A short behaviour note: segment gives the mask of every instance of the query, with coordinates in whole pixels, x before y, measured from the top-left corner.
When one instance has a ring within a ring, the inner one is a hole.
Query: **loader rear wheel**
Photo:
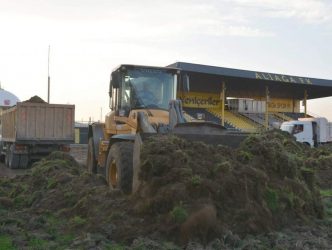
[[[88,144],[88,148],[87,163],[87,169],[89,173],[97,173],[97,163],[94,149],[94,145],[93,138],[89,138]]]
[[[124,193],[129,194],[132,192],[133,170],[133,143],[129,142],[117,142],[112,145],[110,150],[108,154],[106,165],[106,179],[110,187],[122,190]]]

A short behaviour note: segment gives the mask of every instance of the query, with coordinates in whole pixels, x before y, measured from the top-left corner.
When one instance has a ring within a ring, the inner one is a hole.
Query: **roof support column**
[[[269,117],[268,104],[270,100],[268,99],[270,99],[269,96],[269,89],[267,85],[265,88],[265,97],[266,101],[265,108],[265,129],[268,130],[269,126],[268,120],[269,122]]]
[[[221,95],[220,98],[222,103],[221,112],[222,113],[221,118],[222,118],[221,125],[224,126],[225,126],[225,103],[226,97],[225,93],[226,89],[226,84],[223,80],[222,85]]]
[[[307,90],[304,90],[304,97],[303,101],[304,111],[305,119],[307,116],[307,99],[308,95],[307,94]]]

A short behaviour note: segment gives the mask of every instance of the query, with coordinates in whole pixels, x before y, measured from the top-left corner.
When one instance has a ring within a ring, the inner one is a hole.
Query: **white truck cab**
[[[321,117],[317,118],[300,118],[299,120],[295,120],[282,123],[280,129],[294,135],[297,141],[312,146],[310,147],[315,147],[321,144],[328,143],[332,141],[332,134],[331,123],[326,120],[328,119]]]
[[[289,133],[295,136],[296,140],[299,142],[304,143],[311,146],[312,147],[316,146],[315,140],[317,143],[317,133],[316,136],[313,128],[314,124],[310,121],[289,121],[287,122],[283,122],[280,129]]]

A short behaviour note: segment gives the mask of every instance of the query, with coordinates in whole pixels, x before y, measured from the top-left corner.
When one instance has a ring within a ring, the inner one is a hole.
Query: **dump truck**
[[[316,118],[312,117],[310,118],[300,118],[297,120],[288,121],[282,123],[280,129],[294,135],[297,141],[308,145],[311,147],[316,147],[320,145],[332,142],[332,123],[327,120],[326,118],[322,117],[318,117]]]
[[[3,112],[0,119],[1,123],[1,130],[0,148],[1,158],[5,161],[5,165],[10,168],[27,168],[30,162],[40,159],[53,151],[61,150],[66,151],[70,151],[70,144],[74,142],[74,133],[75,105],[54,104],[26,102],[18,102],[16,105]]]
[[[109,88],[110,104],[111,111],[105,116],[105,122],[99,122],[89,125],[88,142],[87,168],[90,173],[98,173],[103,174],[110,187],[119,189],[126,193],[136,192],[140,184],[139,176],[140,168],[140,152],[145,139],[160,134],[173,134],[185,139],[205,142],[211,144],[224,144],[235,147],[245,138],[246,134],[227,130],[219,124],[208,122],[187,122],[183,113],[181,101],[177,99],[179,93],[188,92],[190,87],[190,77],[177,68],[130,65],[120,65],[111,74],[111,79]]]

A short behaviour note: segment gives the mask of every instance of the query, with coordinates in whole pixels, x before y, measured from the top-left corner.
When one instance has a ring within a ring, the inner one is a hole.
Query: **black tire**
[[[19,154],[15,154],[14,151],[14,145],[12,145],[11,144],[9,152],[10,151],[8,162],[9,168],[14,169],[19,168],[20,157]]]
[[[0,162],[6,163],[5,162],[5,154],[2,154],[0,153]],[[0,141],[0,152],[1,152],[3,152],[3,142]]]
[[[109,186],[113,188],[122,190],[125,194],[129,194],[132,192],[133,170],[133,143],[129,142],[117,142],[112,145],[107,157],[106,166],[106,179]]]
[[[88,172],[96,174],[97,172],[97,164],[96,157],[95,153],[94,146],[93,138],[91,137],[88,142],[88,147],[87,164],[86,162]]]
[[[5,158],[5,166],[8,167],[9,167],[9,164],[10,150],[8,145],[7,148]]]
[[[22,154],[20,155],[19,164],[19,168],[24,168],[22,169],[28,168],[29,162],[29,155],[27,154]]]
[[[101,175],[106,179],[106,172],[105,167],[100,167],[102,166],[98,167],[97,168],[97,173]]]

